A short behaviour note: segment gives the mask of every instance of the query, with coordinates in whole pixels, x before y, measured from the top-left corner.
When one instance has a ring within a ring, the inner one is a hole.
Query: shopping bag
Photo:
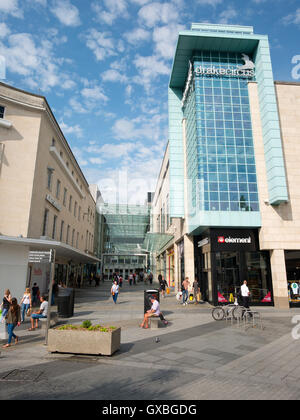
[[[167,288],[166,291],[167,294],[170,294],[170,288]]]

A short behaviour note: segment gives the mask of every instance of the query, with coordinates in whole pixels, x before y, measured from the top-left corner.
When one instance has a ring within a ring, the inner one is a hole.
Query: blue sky
[[[154,189],[168,137],[167,130],[167,88],[178,32],[183,29],[189,29],[192,22],[206,22],[251,25],[256,33],[269,35],[275,80],[294,80],[292,58],[300,54],[300,9],[298,0],[249,0],[245,2],[234,0],[172,0],[166,1],[128,0],[0,0],[0,55],[6,58],[6,83],[46,96],[49,103],[89,183],[97,183],[106,201],[114,202],[118,191],[120,202],[143,203],[147,192]]]

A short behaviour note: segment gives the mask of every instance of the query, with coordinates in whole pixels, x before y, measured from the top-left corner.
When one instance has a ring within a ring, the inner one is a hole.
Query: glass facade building
[[[169,85],[169,128],[168,163],[169,167],[168,216],[170,220],[178,220],[174,225],[174,252],[177,257],[177,275],[181,281],[184,276],[197,277],[200,289],[205,299],[216,304],[221,300],[229,302],[246,279],[252,291],[253,302],[257,304],[273,304],[272,278],[269,252],[260,246],[260,232],[262,228],[262,216],[261,209],[265,202],[259,194],[258,176],[262,173],[262,160],[266,166],[266,186],[264,191],[271,206],[285,205],[288,199],[287,182],[277,104],[267,35],[256,35],[252,27],[205,24],[192,24],[191,30],[180,32],[176,49]],[[260,144],[258,144],[258,131],[252,120],[258,116],[261,124]],[[263,155],[257,155],[257,148],[263,144]],[[162,254],[172,248],[168,245],[161,249]],[[180,254],[179,243],[183,243],[183,252]],[[178,255],[184,255],[182,265]],[[253,102],[254,89],[257,96]],[[161,209],[165,200],[161,198]]]
[[[217,75],[198,75],[196,69],[210,67],[229,69],[233,66],[242,66],[241,54],[213,52],[205,51],[197,53],[193,58],[194,75],[192,89],[184,105],[184,116],[187,121],[187,171],[191,184],[190,202],[201,211],[259,211],[255,162],[248,90],[248,78],[225,77],[221,78]]]

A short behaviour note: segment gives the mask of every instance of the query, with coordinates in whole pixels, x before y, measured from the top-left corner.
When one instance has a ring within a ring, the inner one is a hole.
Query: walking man
[[[182,283],[182,291],[183,305],[187,305],[188,296],[189,292],[189,286],[190,284],[189,279],[187,276],[184,281]]]

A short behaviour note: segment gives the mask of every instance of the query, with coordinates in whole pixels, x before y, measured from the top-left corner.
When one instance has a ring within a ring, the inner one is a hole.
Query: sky
[[[268,34],[275,80],[300,82],[300,9],[299,0],[188,0],[151,1],[147,0],[0,0],[0,60],[4,58],[6,69],[1,81],[21,89],[45,96],[89,184],[97,184],[106,202],[144,203],[147,191],[154,191],[168,137],[168,116],[167,89],[179,30],[190,29],[192,22],[226,23],[253,26],[255,34]]]

